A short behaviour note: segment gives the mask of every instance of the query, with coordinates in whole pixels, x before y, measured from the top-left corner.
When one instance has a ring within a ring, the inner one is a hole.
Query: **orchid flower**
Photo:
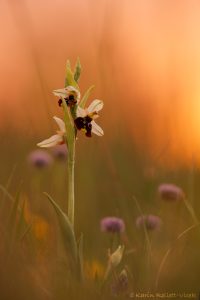
[[[66,132],[65,125],[65,124],[62,119],[59,118],[55,116],[53,118],[56,122],[59,128],[59,131],[56,132],[58,133],[45,140],[37,144],[37,146],[44,148],[47,148],[62,144],[64,143],[64,136]]]
[[[75,87],[71,86],[67,86],[67,87],[60,89],[54,90],[53,93],[54,95],[59,97],[60,98],[58,102],[58,103],[60,107],[62,103],[62,100],[65,100],[67,105],[70,107],[72,107],[77,104],[79,103],[80,99],[80,93]]]
[[[99,125],[98,126],[94,120],[94,119],[98,118],[98,113],[103,107],[103,102],[100,100],[95,99],[92,103],[91,103],[87,109],[84,109],[78,106],[77,108],[77,112],[76,114],[77,116],[74,121],[76,126],[78,130],[80,130],[84,131],[84,132],[87,137],[91,137],[91,133],[93,133],[99,136],[102,136],[104,133],[102,129]]]

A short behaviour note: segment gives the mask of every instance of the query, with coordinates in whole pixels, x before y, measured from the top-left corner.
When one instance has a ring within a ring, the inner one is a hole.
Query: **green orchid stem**
[[[68,216],[71,223],[74,228],[74,205],[75,201],[74,192],[74,174],[75,156],[75,136],[73,132],[73,137],[68,143],[68,158],[67,163],[68,181]]]
[[[74,126],[74,120],[73,122],[72,112],[67,106],[65,101],[63,101],[64,119],[66,131],[65,141],[68,149],[67,167],[68,179],[68,186],[67,184],[68,192],[68,217],[71,223],[72,227],[74,227],[74,205],[75,201],[74,192],[74,175],[75,155],[75,148],[76,134]]]

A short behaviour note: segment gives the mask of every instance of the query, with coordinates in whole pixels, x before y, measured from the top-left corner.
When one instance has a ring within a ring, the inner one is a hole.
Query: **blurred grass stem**
[[[168,257],[169,257],[169,255],[175,247],[178,241],[187,234],[187,233],[196,228],[199,227],[200,224],[198,223],[195,224],[189,227],[179,234],[174,242],[171,247],[167,250],[162,259],[158,269],[157,276],[156,274],[155,289],[157,290],[161,274],[164,266],[166,262]]]
[[[152,248],[150,239],[147,228],[145,223],[143,223],[144,237],[145,240],[144,247],[146,254],[145,253],[146,258],[146,262],[144,261],[146,263],[145,272],[147,280],[146,282],[148,282],[148,277],[149,277],[151,273],[152,261]],[[144,216],[143,210],[142,209],[139,203],[139,202],[135,196],[133,196],[133,199],[135,203],[137,209],[141,216]],[[144,280],[144,275],[143,278]],[[147,288],[149,287],[144,287]]]

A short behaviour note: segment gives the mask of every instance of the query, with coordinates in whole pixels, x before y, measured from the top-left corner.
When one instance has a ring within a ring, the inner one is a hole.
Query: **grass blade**
[[[11,171],[11,172],[8,179],[5,187],[5,188],[7,192],[9,188],[11,183],[17,167],[17,164],[15,164],[12,170]],[[4,204],[6,196],[6,193],[4,189],[3,193],[2,204],[1,202],[0,208],[2,208]]]
[[[151,258],[151,244],[147,230],[147,229],[145,225],[144,223],[143,226],[145,236],[146,242],[150,255]],[[133,198],[135,202],[137,208],[141,216],[144,216],[144,214],[140,206],[138,201],[137,201],[136,197],[133,196]]]
[[[7,190],[4,186],[0,185],[0,189],[4,194],[10,201],[14,202],[15,199],[14,198]]]
[[[82,280],[84,276],[83,273],[83,234],[81,234],[80,238],[77,244],[78,244],[78,275],[80,280]]]
[[[158,271],[156,277],[155,287],[157,290],[159,282],[161,274],[161,273],[169,255],[171,253],[175,246],[176,242],[177,242],[184,236],[193,229],[200,225],[200,224],[195,224],[189,227],[177,236],[176,240],[175,240],[173,245],[168,249],[163,257],[159,266]]]
[[[194,224],[198,224],[199,222],[199,221],[190,202],[186,199],[184,197],[183,201],[184,199],[184,203],[188,211],[191,216],[192,220],[193,218]]]
[[[16,227],[17,221],[17,216],[20,210],[19,209],[19,205],[21,192],[21,188],[20,188],[17,193],[15,198],[14,201],[11,211],[10,216],[8,222],[8,227],[10,230],[11,234],[11,236],[14,231]]]

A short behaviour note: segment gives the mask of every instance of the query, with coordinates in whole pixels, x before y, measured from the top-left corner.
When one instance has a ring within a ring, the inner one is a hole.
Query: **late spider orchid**
[[[59,106],[61,106],[62,102],[62,100],[65,100],[67,105],[70,107],[72,107],[77,104],[79,103],[80,99],[80,93],[75,87],[71,86],[68,86],[62,89],[58,89],[53,91],[53,93],[54,95],[59,97],[60,99],[58,101]]]
[[[56,121],[57,125],[58,123],[59,131],[56,132],[58,133],[45,140],[37,144],[37,146],[44,148],[47,148],[62,144],[64,143],[64,136],[66,132],[65,125],[65,124],[62,119],[59,118],[55,116],[52,118]]]
[[[93,133],[99,136],[103,136],[104,133],[102,129],[99,125],[98,126],[94,120],[94,119],[98,118],[98,113],[103,107],[103,102],[100,100],[95,99],[92,103],[91,103],[87,109],[84,109],[78,106],[76,116],[77,116],[74,121],[75,124],[78,130],[82,130],[85,134],[87,137],[91,137]]]

